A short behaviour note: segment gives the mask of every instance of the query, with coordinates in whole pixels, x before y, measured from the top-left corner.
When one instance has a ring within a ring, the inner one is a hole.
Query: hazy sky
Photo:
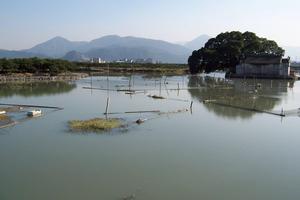
[[[300,0],[0,0],[0,49],[20,49],[27,48],[56,36],[62,36],[72,40],[89,40],[110,34],[117,34],[123,36],[130,35],[157,39],[161,39],[173,42],[182,41],[189,41],[202,34],[206,34],[214,36],[221,32],[234,30],[245,31],[247,30],[255,32],[260,36],[275,40],[281,45],[300,46],[300,29],[298,26],[300,19]]]

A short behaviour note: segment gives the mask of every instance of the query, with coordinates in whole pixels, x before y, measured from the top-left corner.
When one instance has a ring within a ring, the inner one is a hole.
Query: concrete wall
[[[261,65],[255,65],[242,63],[236,66],[236,74],[240,76],[251,76],[270,77],[286,77],[290,75],[290,64],[288,63],[275,64]]]

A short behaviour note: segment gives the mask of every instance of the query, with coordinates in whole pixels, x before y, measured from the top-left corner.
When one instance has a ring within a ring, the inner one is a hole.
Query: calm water
[[[110,77],[108,87],[115,89],[131,84],[132,89],[149,89],[148,93],[165,96],[168,100],[155,100],[148,97],[143,93],[131,96],[120,92],[92,90],[87,90],[82,87],[91,85],[91,77],[71,84],[62,83],[8,84],[0,86],[0,103],[10,103],[52,105],[64,107],[63,111],[42,110],[46,114],[39,118],[23,122],[13,127],[0,130],[0,200],[7,200],[99,200],[117,200],[134,195],[136,199],[148,200],[159,199],[180,200],[184,199],[227,200],[294,200],[300,197],[300,135],[299,128],[300,120],[297,110],[300,106],[300,82],[293,82],[273,80],[227,80],[217,77],[191,77],[187,76],[169,77],[146,77],[142,76],[124,77]],[[110,111],[115,112],[138,110],[151,110],[172,111],[189,107],[191,103],[180,100],[194,100],[193,112],[166,115],[146,114],[119,115],[113,116],[122,118],[129,123],[140,118],[152,119],[141,125],[131,124],[126,128],[103,134],[72,133],[68,130],[67,121],[74,119],[87,119],[103,116],[107,95],[111,96]],[[254,108],[280,113],[282,109],[288,114],[286,118],[243,110],[236,107]],[[107,88],[107,77],[93,77],[92,87]],[[202,104],[201,100],[215,100],[220,103],[233,106],[236,108],[212,104]],[[199,87],[199,89],[181,90],[168,90],[177,88],[179,83],[180,88]]]

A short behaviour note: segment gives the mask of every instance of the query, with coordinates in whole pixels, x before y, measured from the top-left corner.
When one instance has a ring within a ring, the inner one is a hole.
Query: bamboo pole
[[[121,92],[128,91],[156,91],[158,90],[153,88],[145,89],[136,89],[132,90],[124,89],[109,89],[99,88],[93,87],[92,89],[94,90],[109,91]],[[193,90],[202,89],[199,87],[191,87],[187,88],[180,88],[179,90]],[[178,91],[178,89],[179,88],[171,88],[166,90],[173,91]],[[81,87],[84,89],[89,89],[89,90],[92,88],[88,87]]]
[[[14,104],[0,103],[0,105],[7,106],[15,106],[24,107],[39,108],[46,108],[53,109],[62,110],[65,109],[61,107],[47,106],[39,105],[35,105],[19,104]]]
[[[104,115],[111,114],[111,115],[120,114],[132,114],[147,113],[159,113],[162,111],[158,110],[151,110],[147,111],[130,111],[122,112],[118,112],[104,113]]]

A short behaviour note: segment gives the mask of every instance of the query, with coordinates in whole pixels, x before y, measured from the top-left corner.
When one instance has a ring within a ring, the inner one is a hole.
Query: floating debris
[[[125,94],[129,95],[133,95],[137,93],[134,91],[130,91],[132,92],[125,92]]]
[[[203,102],[204,104],[216,102],[216,100],[204,100]]]
[[[166,98],[161,96],[155,95],[148,95],[148,97],[155,99],[166,99]]]
[[[27,114],[28,117],[35,117],[43,115],[42,114],[42,110],[38,109],[33,109],[35,110],[28,111]]]
[[[143,94],[146,92],[144,91],[137,91],[139,92],[135,91],[130,91],[132,92],[125,92],[125,94],[130,95]]]
[[[143,119],[141,118],[137,120],[136,121],[137,124],[141,124],[145,122],[146,121],[148,120],[145,118]]]
[[[183,109],[179,109],[174,111],[164,112],[158,113],[161,115],[165,115],[168,114],[166,115],[170,114],[174,114],[187,112],[190,110],[185,108]]]
[[[122,200],[135,200],[136,199],[136,195],[135,194],[131,194],[131,195],[123,197],[122,196]]]

